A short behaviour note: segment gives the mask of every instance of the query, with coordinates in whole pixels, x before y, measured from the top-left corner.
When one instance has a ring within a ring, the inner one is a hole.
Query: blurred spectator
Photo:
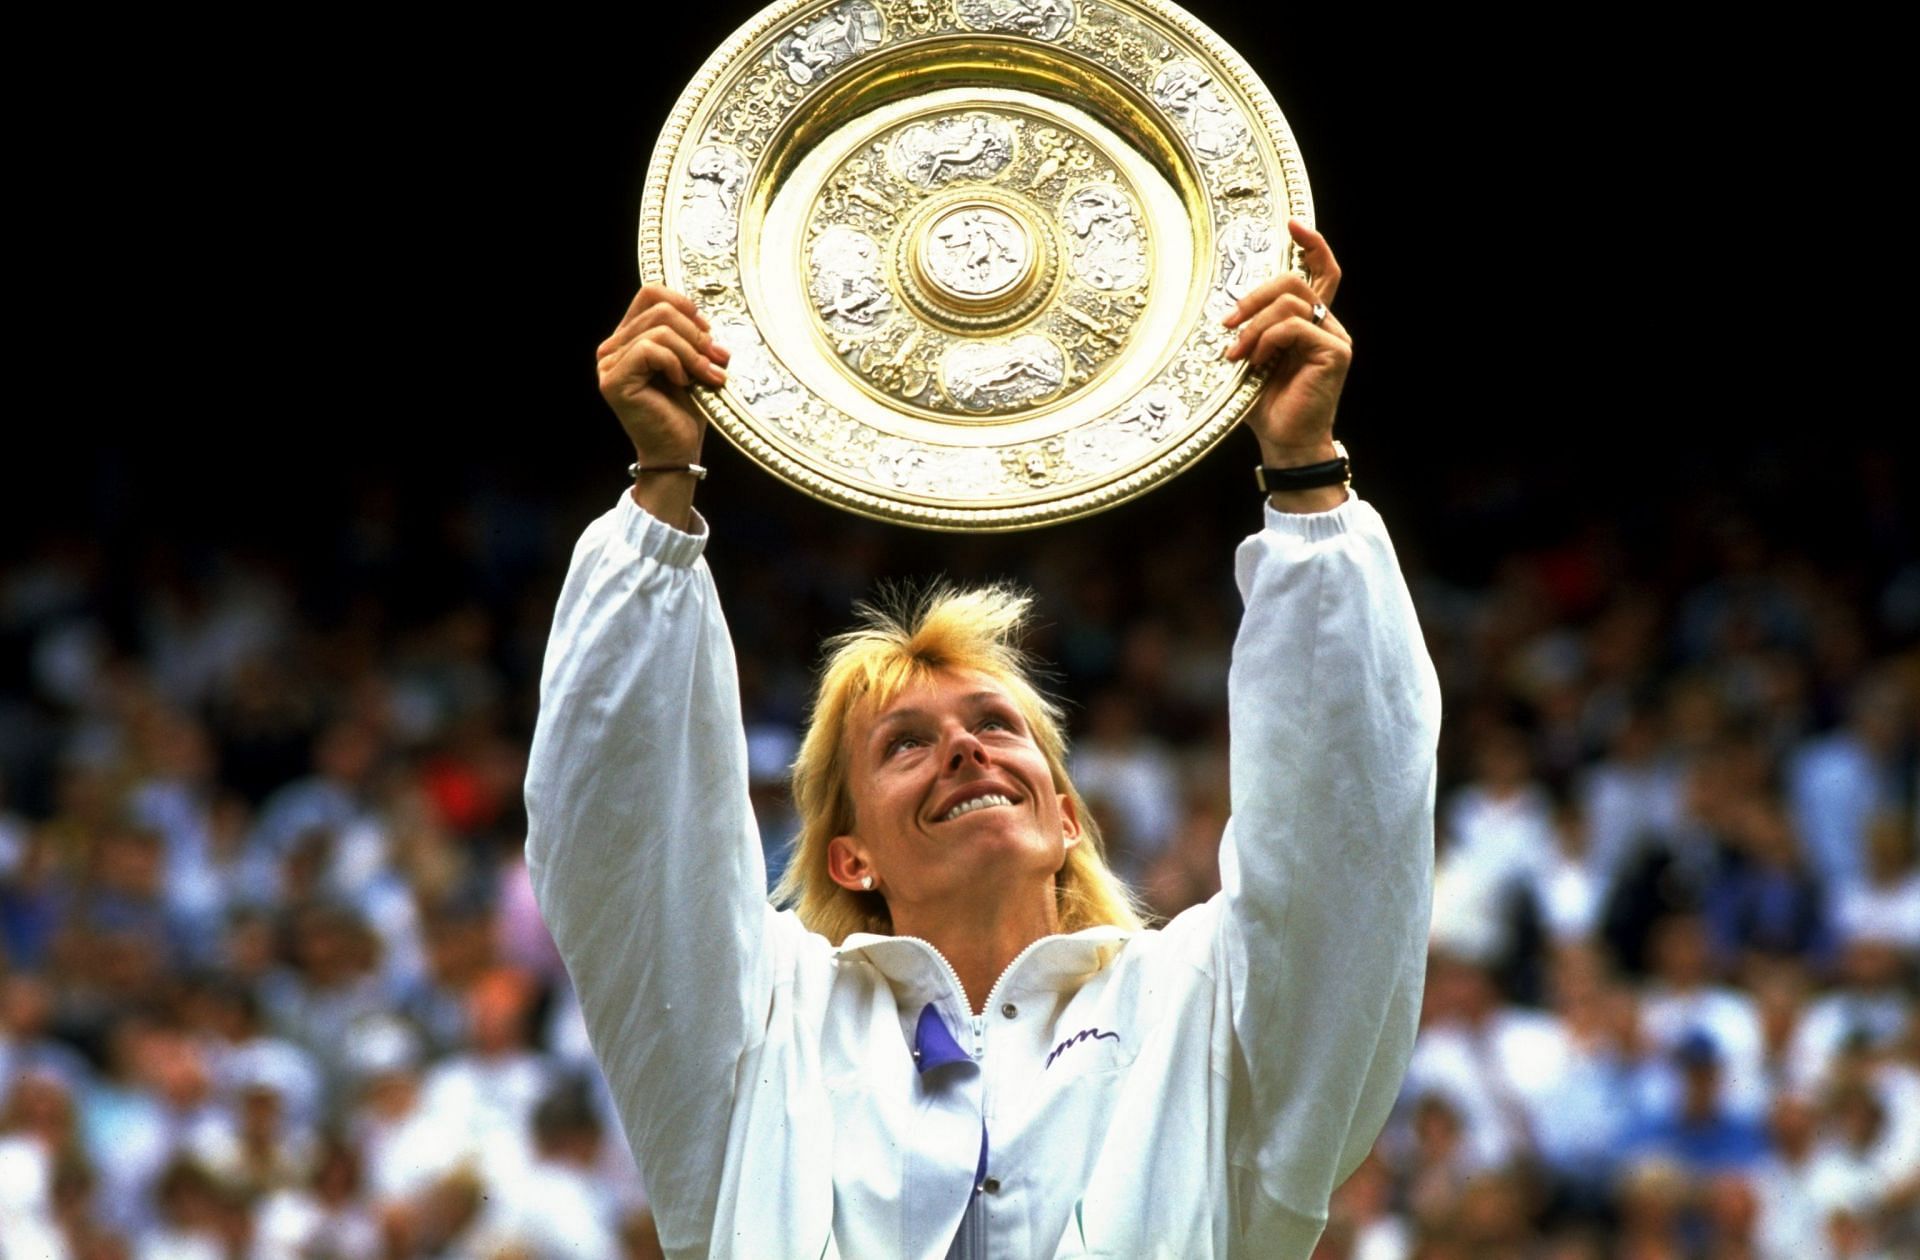
[[[1536,1150],[1551,1179],[1561,1213],[1590,1221],[1602,1218],[1618,1165],[1625,1152],[1639,1118],[1638,1105],[1644,1089],[1639,1014],[1634,993],[1611,975],[1600,951],[1588,944],[1563,946],[1555,955],[1549,987],[1552,1025],[1557,1043],[1552,1054],[1542,1054],[1531,1066],[1535,1075],[1525,1097]]]
[[[252,1260],[302,1260],[322,1254],[337,1260],[376,1260],[383,1256],[383,1240],[377,1223],[362,1194],[359,1160],[351,1143],[336,1135],[323,1139],[314,1156],[312,1172],[303,1184],[286,1187],[266,1197],[259,1207]]]
[[[1088,708],[1087,723],[1074,748],[1071,769],[1073,781],[1097,813],[1114,868],[1129,880],[1137,880],[1173,839],[1180,825],[1183,794],[1178,767],[1168,748],[1144,729],[1138,700],[1131,693],[1111,688],[1099,692]]]
[[[1806,838],[1813,865],[1830,887],[1845,891],[1865,878],[1868,825],[1875,816],[1899,805],[1901,789],[1898,759],[1908,719],[1909,701],[1900,685],[1891,678],[1875,678],[1861,684],[1852,698],[1847,727],[1803,745],[1789,766],[1793,802],[1800,831]]]
[[[1558,846],[1550,801],[1544,789],[1533,779],[1525,739],[1516,731],[1501,727],[1485,734],[1477,749],[1474,780],[1457,791],[1445,805],[1443,831],[1449,838],[1436,872],[1433,939],[1448,950],[1491,964],[1506,958],[1514,945],[1512,925],[1516,894],[1548,877]]]
[[[1710,1035],[1697,1031],[1688,1033],[1672,1053],[1681,1075],[1679,1096],[1670,1103],[1653,1107],[1633,1140],[1637,1159],[1653,1158],[1685,1175],[1696,1192],[1713,1173],[1747,1170],[1758,1161],[1765,1148],[1765,1136],[1757,1123],[1731,1110],[1725,1096],[1721,1053]]]
[[[1590,835],[1589,850],[1592,870],[1604,888],[1610,889],[1627,867],[1651,848],[1664,845],[1678,830],[1681,811],[1683,772],[1676,760],[1663,748],[1657,714],[1647,707],[1635,707],[1616,733],[1606,757],[1585,773],[1582,797]]]
[[[1900,813],[1884,812],[1875,816],[1868,826],[1865,878],[1840,890],[1836,912],[1839,933],[1846,941],[1867,940],[1881,941],[1911,958],[1920,958],[1920,861],[1916,860],[1916,832]]]
[[[1757,956],[1774,959],[1801,958],[1824,964],[1830,945],[1826,891],[1801,860],[1800,849],[1784,811],[1769,799],[1748,799],[1729,809],[1718,837],[1722,845],[1719,862],[1703,888],[1703,901],[1717,955],[1731,965],[1749,964]]]
[[[1706,922],[1696,913],[1673,914],[1656,925],[1651,946],[1653,972],[1642,1007],[1643,1025],[1650,1053],[1674,1057],[1697,1036],[1711,1043],[1718,1073],[1726,1091],[1724,1102],[1733,1113],[1754,1120],[1764,1114],[1768,1100],[1763,1039],[1757,1004],[1750,995],[1716,982]]]
[[[570,1260],[575,1257],[613,1257],[618,1253],[619,1205],[597,1176],[604,1133],[589,1091],[579,1080],[565,1081],[542,1101],[532,1117],[532,1161],[512,1176],[496,1177],[484,1215],[476,1227],[475,1252],[486,1255],[508,1253],[527,1256],[532,1260]]]
[[[1820,1114],[1804,1096],[1788,1091],[1777,1096],[1770,1121],[1770,1151],[1755,1168],[1753,1176],[1761,1211],[1756,1226],[1757,1254],[1764,1260],[1795,1260],[1820,1254],[1824,1247],[1825,1223],[1821,1207],[1814,1195],[1810,1179]]]

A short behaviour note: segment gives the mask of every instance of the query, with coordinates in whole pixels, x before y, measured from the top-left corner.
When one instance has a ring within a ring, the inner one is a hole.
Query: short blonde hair
[[[803,925],[838,945],[856,931],[892,935],[892,919],[882,894],[845,889],[832,879],[827,862],[830,842],[854,829],[848,734],[854,716],[879,711],[905,690],[940,673],[968,672],[985,675],[1007,690],[1023,716],[1051,772],[1054,789],[1071,798],[1081,830],[1054,882],[1060,930],[1066,933],[1104,924],[1135,930],[1143,925],[1129,890],[1107,866],[1097,825],[1066,771],[1066,744],[1062,710],[1031,681],[1029,656],[1016,644],[1033,603],[1030,597],[1004,584],[964,590],[940,584],[919,594],[896,592],[877,605],[857,605],[860,625],[829,640],[807,731],[792,770],[793,800],[801,822],[791,857],[773,898],[779,904],[792,906]]]

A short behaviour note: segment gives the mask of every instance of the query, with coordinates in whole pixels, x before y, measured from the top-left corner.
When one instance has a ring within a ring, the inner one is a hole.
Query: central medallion
[[[1036,251],[1029,230],[1011,214],[991,204],[970,201],[951,208],[934,218],[924,231],[917,256],[921,273],[932,292],[966,310],[992,309],[1018,294],[1035,269]]]

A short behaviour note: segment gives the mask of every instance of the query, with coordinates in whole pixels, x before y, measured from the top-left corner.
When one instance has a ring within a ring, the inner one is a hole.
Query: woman
[[[691,508],[704,427],[682,393],[689,383],[723,384],[727,358],[690,300],[649,286],[599,352],[601,387],[639,453],[634,491],[581,539],[556,614],[528,783],[530,868],[651,1193],[668,1254],[762,1257],[1307,1256],[1321,1231],[1331,1190],[1366,1154],[1392,1103],[1414,1039],[1428,919],[1437,687],[1380,518],[1338,484],[1271,495],[1263,529],[1239,548],[1235,569],[1247,606],[1230,683],[1233,819],[1222,842],[1223,893],[1154,932],[1138,929],[1065,773],[1060,725],[1010,647],[1024,603],[999,591],[963,593],[836,640],[794,780],[803,833],[786,886],[797,910],[770,907],[748,794],[733,656],[702,558],[707,529]],[[1269,382],[1249,419],[1269,468],[1327,462],[1350,339],[1327,311],[1340,273],[1323,237],[1293,224],[1311,280],[1287,274],[1253,291],[1226,320],[1241,331],[1229,354],[1269,367]]]

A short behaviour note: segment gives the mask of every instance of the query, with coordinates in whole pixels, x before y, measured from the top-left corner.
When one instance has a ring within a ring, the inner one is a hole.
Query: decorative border
[[[867,516],[935,530],[960,531],[1018,530],[1092,514],[1112,507],[1183,471],[1226,436],[1254,404],[1264,383],[1264,373],[1243,367],[1241,379],[1212,415],[1176,445],[1115,480],[1057,498],[1005,507],[934,506],[876,495],[825,477],[773,446],[757,429],[768,422],[745,416],[719,391],[696,386],[688,392],[695,404],[739,449],[815,498]],[[714,90],[772,31],[813,10],[825,11],[841,0],[778,0],[736,31],[707,59],[673,107],[652,154],[643,191],[638,251],[642,281],[663,280],[667,273],[664,254],[668,181],[692,122]],[[1311,224],[1311,189],[1292,134],[1271,94],[1243,58],[1208,27],[1169,0],[1080,0],[1073,17],[1083,19],[1082,8],[1104,7],[1130,17],[1155,19],[1188,40],[1211,64],[1204,68],[1225,72],[1242,101],[1257,115],[1256,146],[1262,137],[1274,152],[1286,211]],[[897,0],[868,0],[888,19],[880,48],[919,36],[901,31]],[[1043,41],[1059,52],[1098,66],[1085,52],[1056,39]],[[1278,265],[1293,266],[1297,253],[1288,239]],[[1219,264],[1216,256],[1195,260],[1213,277]],[[1117,423],[1118,412],[1090,419],[1088,424]],[[836,75],[829,73],[807,86],[805,96]],[[1281,204],[1268,207],[1273,221],[1281,221]],[[1194,158],[1196,172],[1207,165]],[[1209,186],[1210,201],[1219,195]]]

